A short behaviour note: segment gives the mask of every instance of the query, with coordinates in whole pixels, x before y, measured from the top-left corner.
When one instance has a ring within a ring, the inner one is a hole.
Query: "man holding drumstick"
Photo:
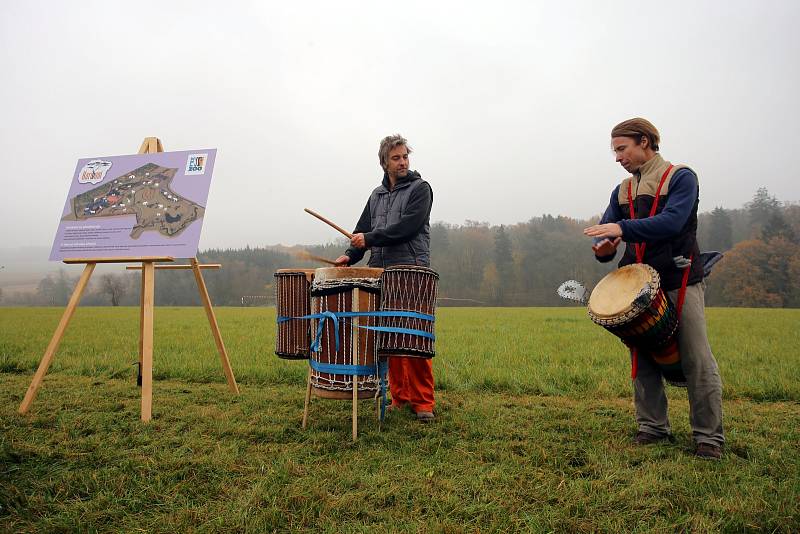
[[[399,135],[392,135],[382,139],[379,149],[379,161],[384,171],[382,182],[371,194],[353,233],[350,248],[336,260],[337,265],[344,266],[354,265],[362,259],[368,248],[371,252],[368,266],[383,268],[396,265],[414,265],[430,267],[430,225],[429,220],[433,197],[432,189],[417,171],[409,171],[409,155],[411,151],[406,139]],[[434,421],[434,383],[431,360],[423,358],[389,357],[389,379],[392,401],[391,410],[408,404],[422,423]]]
[[[648,120],[635,118],[619,123],[611,132],[612,145],[617,161],[632,175],[614,189],[609,204],[599,224],[585,229],[583,234],[595,238],[593,249],[598,260],[605,263],[612,260],[621,241],[627,243],[619,267],[638,262],[649,264],[659,273],[662,287],[674,304],[678,302],[680,292],[685,291],[677,338],[683,371],[687,381],[692,433],[696,444],[696,456],[706,459],[719,459],[724,442],[721,395],[722,386],[717,364],[708,343],[704,313],[704,293],[703,268],[696,237],[699,187],[696,174],[688,167],[671,165],[658,154],[660,138],[658,131]],[[662,376],[656,363],[648,356],[640,355],[634,385],[634,400],[638,432],[634,440],[638,444],[648,444],[672,438],[667,412],[667,403]]]

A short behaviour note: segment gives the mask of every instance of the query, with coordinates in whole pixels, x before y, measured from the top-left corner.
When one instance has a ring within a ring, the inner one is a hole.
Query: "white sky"
[[[701,178],[701,210],[741,207],[760,185],[782,200],[798,200],[795,152],[800,143],[800,1],[642,2],[638,1],[510,2],[117,2],[0,0],[0,131],[3,207],[0,211],[1,247],[51,246],[77,158],[134,153],[145,136],[160,136],[167,150],[219,149],[200,248],[326,242],[339,236],[301,211],[304,206],[316,209],[347,228],[353,226],[381,173],[376,159],[379,140],[386,134],[401,132],[415,149],[411,164],[433,185],[435,201],[432,219],[461,224],[467,219],[510,224],[546,213],[585,217],[602,212],[613,187],[624,175],[609,150],[609,131],[616,122],[635,116],[648,117],[661,131],[664,157],[693,166]]]

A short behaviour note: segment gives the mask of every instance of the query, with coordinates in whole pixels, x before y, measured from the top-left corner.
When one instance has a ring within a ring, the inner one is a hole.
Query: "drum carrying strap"
[[[654,217],[658,204],[659,197],[664,183],[673,166],[671,163],[662,176],[657,189],[650,212],[648,217]],[[627,196],[629,204],[629,212],[631,221],[636,219],[635,210],[632,193],[632,179],[628,183]],[[643,261],[646,243],[634,243],[635,252],[636,252],[637,263],[642,263]]]
[[[684,272],[676,306],[677,318],[679,324],[686,291],[691,264],[694,258],[692,253],[689,260],[689,264],[684,268]],[[661,190],[666,179],[673,167],[671,163],[662,176],[657,189],[648,218],[654,216],[656,211]],[[634,381],[638,372],[638,349],[634,346],[631,350],[631,377]],[[628,182],[627,194],[629,205],[629,213],[631,221],[636,219],[632,191],[632,180]],[[633,243],[636,254],[637,263],[643,263],[646,243]]]

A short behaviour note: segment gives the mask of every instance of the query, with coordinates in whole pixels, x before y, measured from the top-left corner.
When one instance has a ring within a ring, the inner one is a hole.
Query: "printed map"
[[[156,231],[167,237],[174,237],[178,235],[195,221],[203,217],[205,208],[188,199],[180,196],[171,189],[170,185],[178,169],[159,166],[151,162],[128,173],[74,197],[68,201],[71,211],[61,219],[71,221],[79,221],[128,215],[136,215],[136,223],[129,236],[135,240],[146,231]]]

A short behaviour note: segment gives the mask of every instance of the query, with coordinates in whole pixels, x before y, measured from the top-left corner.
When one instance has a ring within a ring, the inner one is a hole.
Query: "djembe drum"
[[[300,360],[309,358],[311,339],[311,319],[296,319],[309,315],[311,308],[310,289],[314,274],[314,269],[278,269],[275,274],[276,306],[277,321],[276,344],[275,354],[282,359]]]
[[[383,269],[369,268],[332,267],[316,269],[311,289],[311,312],[321,316],[312,320],[312,333],[317,333],[313,349],[310,354],[310,386],[316,396],[324,398],[353,399],[354,380],[357,376],[357,398],[375,397],[380,387],[380,374],[378,370],[376,351],[376,332],[365,327],[374,327],[377,323],[376,317],[368,315],[348,315],[352,313],[373,313],[378,310],[380,299],[380,275]]]
[[[378,353],[382,356],[411,356],[431,359],[435,354],[434,319],[439,275],[434,270],[425,267],[409,265],[400,265],[386,268],[381,276],[380,333],[378,340]]]
[[[630,264],[610,273],[603,278],[593,290],[588,303],[588,311],[591,319],[621,339],[628,347],[650,355],[659,367],[665,379],[673,385],[685,385],[686,380],[682,370],[677,341],[678,317],[676,308],[665,293],[660,287],[660,278],[656,270],[646,264]]]

